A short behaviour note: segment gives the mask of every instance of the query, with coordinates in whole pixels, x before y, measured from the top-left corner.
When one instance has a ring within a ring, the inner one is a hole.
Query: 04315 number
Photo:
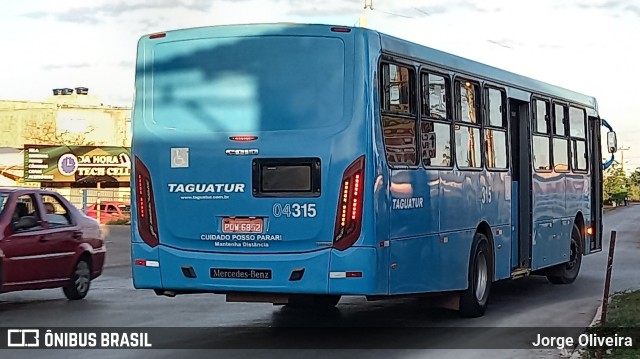
[[[273,204],[273,213],[274,217],[278,218],[284,216],[290,218],[312,218],[316,216],[316,203],[294,203],[290,204],[288,203],[284,204],[278,203]]]

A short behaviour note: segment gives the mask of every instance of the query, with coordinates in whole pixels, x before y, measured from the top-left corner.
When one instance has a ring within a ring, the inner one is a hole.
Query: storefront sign
[[[67,146],[57,146],[25,145],[24,150],[25,161],[24,166],[24,180],[32,182],[71,182],[84,181],[93,182],[97,181],[104,182],[130,182],[131,168],[130,148],[126,147]]]

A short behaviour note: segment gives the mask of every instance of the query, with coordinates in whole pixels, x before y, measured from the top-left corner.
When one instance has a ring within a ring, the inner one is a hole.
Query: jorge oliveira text
[[[545,336],[538,334],[532,345],[537,348],[541,347],[545,347],[549,348],[554,347],[560,349],[571,348],[575,347],[576,344],[585,347],[633,347],[633,341],[632,337],[622,336],[616,334],[608,336],[600,336],[596,334],[582,334],[577,337],[577,339],[571,336]]]

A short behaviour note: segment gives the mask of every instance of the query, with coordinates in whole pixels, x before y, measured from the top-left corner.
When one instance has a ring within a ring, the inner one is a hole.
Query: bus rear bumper
[[[241,293],[324,294],[367,295],[380,293],[375,287],[376,259],[376,248],[352,248],[342,252],[329,248],[304,253],[276,254],[209,253],[181,250],[160,245],[152,249],[143,243],[132,243],[134,287],[140,289],[156,289],[157,293]],[[146,265],[150,261],[152,265]]]

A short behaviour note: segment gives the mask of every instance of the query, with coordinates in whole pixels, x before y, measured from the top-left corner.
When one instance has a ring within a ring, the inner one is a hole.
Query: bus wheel
[[[492,282],[492,275],[491,254],[487,237],[481,233],[476,233],[473,241],[469,265],[468,282],[468,288],[460,294],[460,312],[462,316],[469,317],[480,317],[484,315],[487,305]]]
[[[295,295],[291,295],[288,302],[287,307],[305,309],[329,309],[335,307],[342,297],[338,295],[303,295],[297,294]]]
[[[582,242],[579,227],[574,224],[572,231],[569,262],[559,265],[554,272],[553,275],[548,275],[547,277],[550,282],[554,284],[569,284],[574,282],[578,276],[581,265],[582,257]]]

